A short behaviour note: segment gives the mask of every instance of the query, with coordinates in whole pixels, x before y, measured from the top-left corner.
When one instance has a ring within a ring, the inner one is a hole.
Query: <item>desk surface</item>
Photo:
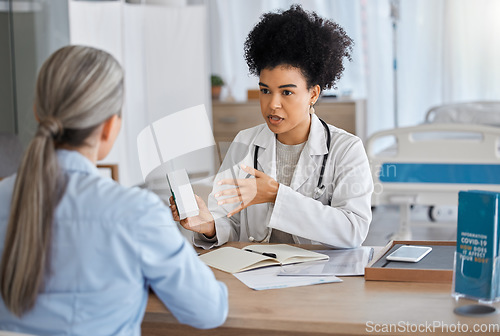
[[[199,330],[186,326],[180,325],[154,294],[150,295],[142,327],[143,335],[309,335],[337,334],[342,335],[398,335],[406,333],[416,335],[436,335],[457,334],[459,330],[469,330],[460,334],[472,334],[475,327],[490,328],[490,331],[475,332],[479,335],[498,335],[500,331],[500,314],[477,318],[472,318],[455,315],[452,310],[458,306],[474,303],[474,301],[464,300],[455,301],[451,296],[451,284],[365,281],[363,277],[342,277],[343,282],[310,286],[259,291],[255,291],[247,287],[232,275],[214,269],[215,277],[227,285],[229,292],[229,313],[226,323],[221,327],[214,330]],[[230,243],[231,246],[244,247],[245,243]],[[500,302],[494,305],[500,310]]]

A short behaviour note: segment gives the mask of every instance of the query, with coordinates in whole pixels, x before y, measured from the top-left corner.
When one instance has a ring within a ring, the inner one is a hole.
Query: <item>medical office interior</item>
[[[257,78],[250,76],[242,54],[245,37],[262,14],[271,10],[288,9],[294,2],[340,24],[354,41],[352,61],[345,64],[345,73],[335,89],[323,92],[316,109],[318,114],[328,122],[357,135],[363,140],[371,165],[375,186],[373,198],[373,221],[365,245],[385,245],[392,237],[428,240],[452,240],[456,239],[457,191],[466,186],[447,181],[427,183],[411,180],[402,188],[394,187],[384,178],[391,174],[391,164],[412,162],[453,164],[474,163],[498,164],[498,150],[500,131],[500,20],[500,2],[495,0],[295,0],[127,0],[113,1],[39,0],[0,0],[0,178],[14,173],[24,148],[32,137],[36,126],[32,107],[35,78],[40,65],[53,51],[66,44],[84,44],[104,49],[114,55],[123,65],[126,75],[126,100],[123,113],[124,125],[113,151],[101,164],[118,167],[116,179],[123,185],[149,187],[166,199],[169,195],[164,183],[145,185],[139,164],[137,137],[140,131],[156,120],[192,106],[204,104],[216,144],[175,158],[177,166],[186,168],[196,193],[206,198],[211,188],[211,182],[230,142],[238,131],[262,123],[259,108]],[[221,95],[212,95],[212,82],[222,78]],[[487,187],[495,190],[494,181]]]

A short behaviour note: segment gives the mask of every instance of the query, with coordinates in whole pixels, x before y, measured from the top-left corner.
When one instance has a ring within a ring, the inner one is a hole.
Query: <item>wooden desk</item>
[[[151,293],[142,326],[142,335],[227,335],[235,336],[260,335],[305,335],[309,336],[330,335],[400,335],[406,333],[416,335],[450,335],[454,334],[471,335],[499,335],[500,329],[475,333],[471,332],[475,324],[500,328],[500,314],[491,315],[487,317],[471,318],[455,315],[452,310],[457,306],[473,303],[473,301],[461,300],[457,302],[451,297],[451,284],[416,283],[365,281],[363,277],[343,277],[343,282],[311,286],[259,291],[251,290],[232,275],[214,269],[215,276],[227,285],[229,292],[229,313],[226,323],[220,328],[209,330],[199,330],[179,324],[158,299]],[[378,332],[384,327],[389,328],[389,324],[394,324],[393,328],[398,326],[398,322],[405,330],[395,329],[391,332]],[[426,323],[432,327],[433,323],[448,325],[448,330],[439,328],[425,330]],[[469,333],[457,333],[456,327],[469,328]],[[232,246],[241,247],[248,244],[231,242]],[[494,304],[499,310],[500,304]]]

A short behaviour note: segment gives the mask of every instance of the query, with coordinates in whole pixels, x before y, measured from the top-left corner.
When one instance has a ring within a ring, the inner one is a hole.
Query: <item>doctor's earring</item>
[[[315,113],[314,104],[313,102],[310,106],[309,111],[309,112],[311,115]]]

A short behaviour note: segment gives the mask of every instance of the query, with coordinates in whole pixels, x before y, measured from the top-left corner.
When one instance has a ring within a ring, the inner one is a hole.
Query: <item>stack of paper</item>
[[[242,249],[230,247],[223,247],[201,255],[200,259],[210,266],[232,274],[249,287],[256,290],[260,290],[292,287],[337,282],[343,281],[331,273],[313,274],[301,274],[301,276],[285,276],[295,272],[288,268],[303,266],[306,268],[312,265],[320,264],[323,268],[325,262],[329,262],[329,256],[326,254],[304,249],[297,247],[284,244],[273,245],[261,244],[258,245],[250,245]],[[284,272],[285,268],[290,272]]]

